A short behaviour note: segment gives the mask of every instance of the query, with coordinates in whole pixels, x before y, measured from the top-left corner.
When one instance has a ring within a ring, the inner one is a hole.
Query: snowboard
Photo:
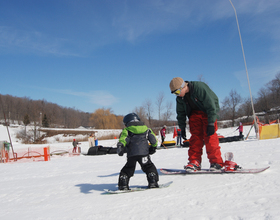
[[[218,170],[220,171],[211,171],[208,169],[202,169],[198,171],[194,172],[189,172],[184,169],[163,169],[165,168],[160,169],[160,172],[166,175],[186,175],[205,174],[254,174],[262,172],[268,169],[270,166],[262,168],[244,169],[239,169],[232,171]]]
[[[116,190],[104,189],[106,195],[107,194],[117,194],[128,193],[132,192],[143,191],[153,189],[159,189],[168,187],[174,182],[172,181],[162,184],[159,184],[159,188],[149,188],[146,186],[132,187],[128,190]]]

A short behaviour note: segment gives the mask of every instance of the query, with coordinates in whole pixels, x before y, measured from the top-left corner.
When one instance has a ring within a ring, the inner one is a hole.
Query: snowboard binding
[[[233,153],[231,152],[227,152],[226,154],[225,152],[225,156],[224,169],[226,171],[234,171],[242,169],[243,168],[239,166],[239,164],[238,166],[236,162],[233,162]]]

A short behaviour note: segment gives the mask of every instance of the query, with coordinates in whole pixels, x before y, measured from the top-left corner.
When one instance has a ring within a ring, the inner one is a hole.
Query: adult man
[[[216,133],[217,127],[217,122],[219,107],[218,97],[216,95],[205,83],[196,81],[185,81],[179,77],[171,79],[170,86],[171,93],[176,95],[176,108],[178,124],[182,132],[182,137],[186,140],[186,117],[188,117],[191,136],[189,143],[190,147],[188,152],[189,158],[189,163],[184,168],[190,172],[196,171],[201,169],[201,160],[203,149],[202,150],[204,143],[206,146],[206,151],[210,164],[210,171],[220,170],[223,166],[223,161],[221,154],[218,137]]]

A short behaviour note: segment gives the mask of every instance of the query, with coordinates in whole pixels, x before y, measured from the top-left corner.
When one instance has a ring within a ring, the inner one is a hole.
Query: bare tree
[[[144,103],[143,102],[143,107],[144,107],[147,118],[149,124],[147,125],[150,127],[152,127],[152,115],[153,111],[152,102],[150,99],[146,99]]]
[[[269,90],[270,90],[271,97],[270,101],[273,108],[274,107],[276,106],[272,103],[277,103],[276,107],[278,104],[279,106],[280,100],[280,71],[277,75],[276,73],[275,79],[272,80],[266,85]]]
[[[163,115],[162,119],[165,123],[166,125],[167,123],[171,118],[171,115],[172,117],[174,111],[173,110],[173,103],[174,102],[170,101],[168,103],[167,101],[165,108],[166,110]]]
[[[251,115],[252,117],[253,112],[252,109],[251,100],[250,98],[246,98],[240,106],[238,110],[238,115],[248,116],[247,117],[248,119]]]
[[[199,76],[198,74],[198,81],[204,82],[204,83],[208,84],[205,80],[205,79],[201,73]]]
[[[141,106],[139,107],[135,107],[134,111],[140,118],[142,122],[144,122],[147,126],[148,122],[147,117],[146,118],[147,113],[146,115],[146,111],[144,107],[145,106]]]
[[[264,111],[264,112],[268,111],[271,107],[269,103],[270,95],[269,90],[266,88],[261,88],[258,93],[258,97],[259,95],[256,105],[256,110],[259,111]]]
[[[165,97],[163,92],[160,92],[157,97],[156,104],[156,105],[158,109],[158,116],[159,118],[157,119],[161,120],[161,111],[163,110],[162,107]]]
[[[231,118],[232,122],[232,126],[234,126],[234,120],[236,119],[237,113],[237,109],[238,105],[242,102],[242,97],[235,91],[237,90],[231,90],[229,96],[224,99],[222,103],[223,105],[222,109],[226,109],[230,115],[228,116]]]

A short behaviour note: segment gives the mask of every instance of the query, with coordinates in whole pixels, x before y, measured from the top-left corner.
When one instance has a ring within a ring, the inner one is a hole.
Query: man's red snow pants
[[[201,164],[204,143],[206,146],[206,150],[208,158],[210,162],[210,164],[215,163],[217,163],[223,166],[223,160],[221,156],[221,154],[218,137],[216,132],[217,130],[217,120],[214,124],[215,128],[215,132],[212,136],[207,136],[206,130],[207,132],[208,121],[207,114],[202,111],[200,111],[194,110],[196,111],[192,111],[192,113],[189,119],[189,123],[191,136],[189,143],[189,149],[188,153],[189,157],[189,162],[193,161],[191,160],[196,160]]]

